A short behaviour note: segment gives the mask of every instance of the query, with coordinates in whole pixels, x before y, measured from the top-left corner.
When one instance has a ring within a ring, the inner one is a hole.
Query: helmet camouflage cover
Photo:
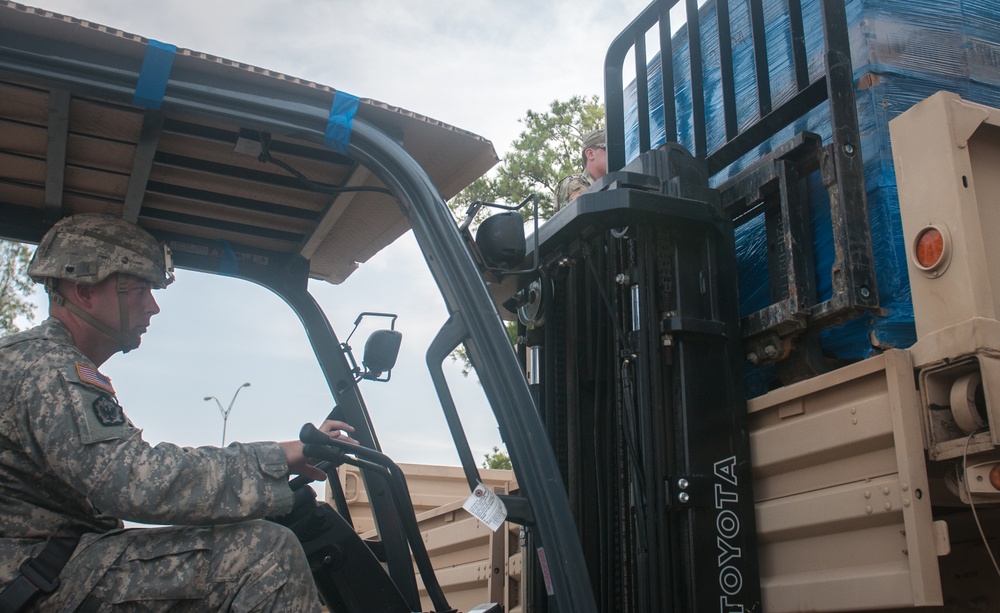
[[[123,273],[146,280],[156,288],[163,288],[174,280],[168,265],[165,248],[145,230],[123,219],[107,215],[86,213],[60,219],[43,237],[28,267],[28,273],[34,281],[42,283],[47,279],[63,279],[82,284],[97,284],[115,273]]]

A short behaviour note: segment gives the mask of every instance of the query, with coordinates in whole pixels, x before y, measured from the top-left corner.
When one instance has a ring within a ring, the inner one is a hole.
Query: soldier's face
[[[594,161],[594,167],[598,174],[595,173],[595,178],[600,178],[607,173],[607,153],[606,149],[602,147],[595,148]]]
[[[125,307],[127,311],[127,346],[123,349],[130,350],[139,346],[141,335],[147,331],[151,317],[159,312],[159,308],[152,294],[152,287],[148,282],[130,275],[123,275],[125,287]],[[121,324],[119,303],[118,280],[113,276],[94,286],[95,306],[98,312],[97,316],[101,321],[114,329],[119,329]]]
[[[603,147],[592,147],[585,150],[585,154],[587,158],[587,171],[596,179],[603,177],[607,172],[607,150]]]

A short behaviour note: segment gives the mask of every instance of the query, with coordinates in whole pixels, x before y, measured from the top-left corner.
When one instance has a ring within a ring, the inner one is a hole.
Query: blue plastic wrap
[[[860,318],[824,332],[821,341],[826,354],[843,359],[859,359],[871,355],[877,347],[907,347],[916,340],[903,237],[887,122],[924,98],[940,90],[954,91],[969,101],[1000,107],[1000,13],[995,0],[847,0],[846,6],[853,65],[877,283],[884,316]],[[770,304],[763,218],[755,219],[737,229],[740,302],[743,316]],[[738,119],[740,130],[759,119],[748,1],[729,0]],[[724,144],[721,79],[715,2],[709,1],[699,11],[709,153]],[[786,0],[764,0],[768,61],[773,103],[775,107],[795,94]],[[816,176],[809,178],[818,298],[821,302],[831,296],[832,238],[827,194]],[[688,42],[686,25],[673,36],[673,56],[678,142],[694,151]],[[816,132],[827,142],[831,140],[826,102],[720,173],[712,180],[717,186],[800,131]],[[822,73],[822,25],[818,0],[802,0],[810,78]],[[662,94],[658,55],[649,68],[651,139],[655,146],[663,143]],[[626,159],[633,159],[639,151],[634,83],[626,93]]]

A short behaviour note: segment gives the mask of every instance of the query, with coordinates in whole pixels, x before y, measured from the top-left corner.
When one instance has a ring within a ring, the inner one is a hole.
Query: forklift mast
[[[605,68],[609,173],[548,220],[537,233],[538,274],[523,276],[507,308],[519,321],[519,352],[563,479],[600,611],[760,611],[761,596],[744,367],[772,366],[782,381],[791,382],[829,369],[818,349],[818,331],[878,308],[844,0],[819,1],[823,31],[805,33],[800,0],[789,0],[777,34],[769,20],[769,36],[788,41],[788,76],[770,70],[762,0],[743,3],[657,0],[638,16],[609,47]],[[737,287],[736,228],[762,215],[768,230],[770,305],[741,317]],[[813,275],[812,231],[803,186],[807,176],[821,174],[833,220],[836,279],[831,297],[818,301]],[[526,562],[527,602],[544,611],[544,579],[535,560]],[[798,128],[807,114],[820,112],[829,125],[830,141]],[[746,69],[749,56],[757,90],[737,95],[735,70]],[[820,69],[809,70],[806,48],[822,50]],[[685,6],[686,22],[677,29],[671,22],[671,8]],[[739,18],[751,36],[735,38],[730,20]],[[761,145],[785,133],[788,140],[764,152]],[[625,84],[628,57],[634,60],[635,81]],[[772,80],[783,80],[783,96],[772,93]],[[650,40],[660,47],[656,54],[646,52]],[[721,100],[718,108],[706,107],[706,100]]]

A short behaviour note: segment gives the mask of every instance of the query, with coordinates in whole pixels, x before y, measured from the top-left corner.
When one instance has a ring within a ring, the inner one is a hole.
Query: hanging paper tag
[[[462,506],[466,510],[493,531],[497,531],[506,519],[507,515],[506,507],[498,496],[483,484],[479,483],[471,495]]]
[[[544,582],[546,589],[547,595],[554,596],[554,590],[548,565],[544,550],[544,548],[539,547],[537,551]]]

